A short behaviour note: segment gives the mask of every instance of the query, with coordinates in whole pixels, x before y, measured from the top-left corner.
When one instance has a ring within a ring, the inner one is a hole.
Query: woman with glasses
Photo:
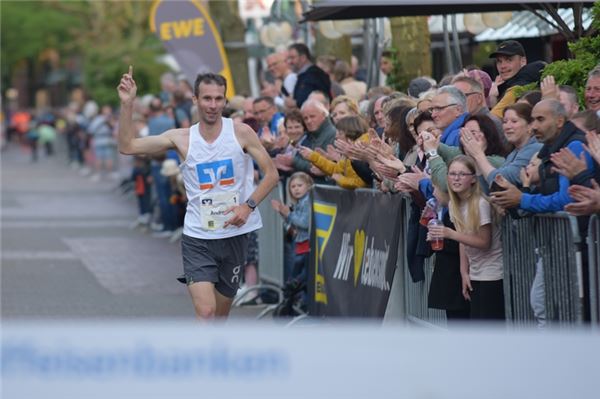
[[[489,202],[484,198],[477,180],[477,171],[475,163],[472,158],[463,155],[455,158],[449,163],[447,179],[448,192],[450,197],[449,205],[450,217],[456,229],[444,226],[429,226],[428,231],[428,240],[441,238],[453,240],[459,242],[460,266],[462,281],[462,293],[465,299],[470,301],[470,319],[489,320],[504,320],[503,265],[502,250],[500,236],[501,232]]]

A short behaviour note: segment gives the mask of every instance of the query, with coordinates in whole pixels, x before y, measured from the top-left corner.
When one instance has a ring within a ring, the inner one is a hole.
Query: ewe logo
[[[225,186],[232,185],[235,183],[233,164],[232,159],[227,159],[206,163],[201,163],[196,165],[200,189],[204,190],[211,189],[217,185]]]

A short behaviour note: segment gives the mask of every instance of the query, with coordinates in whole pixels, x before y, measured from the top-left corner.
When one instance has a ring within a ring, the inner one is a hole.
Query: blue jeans
[[[161,219],[164,227],[163,230],[168,231],[173,231],[177,228],[176,215],[176,207],[170,203],[170,198],[172,193],[169,179],[160,173],[161,165],[154,161],[151,167],[151,172],[159,206]]]
[[[536,273],[532,285],[530,293],[530,302],[538,328],[544,328],[546,324],[546,315],[545,292],[545,285],[544,276],[543,261],[538,248],[536,248],[535,251],[537,259],[536,264]]]

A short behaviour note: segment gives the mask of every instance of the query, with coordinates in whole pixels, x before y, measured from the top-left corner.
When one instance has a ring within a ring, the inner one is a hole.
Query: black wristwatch
[[[245,203],[251,210],[252,211],[254,211],[257,206],[256,202],[253,199],[249,198],[248,198]]]

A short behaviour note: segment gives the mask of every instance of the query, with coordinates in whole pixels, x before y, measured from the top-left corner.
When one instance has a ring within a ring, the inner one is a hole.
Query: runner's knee
[[[197,318],[201,320],[212,319],[216,318],[215,317],[216,311],[216,306],[212,305],[201,304],[197,304],[196,306],[195,304],[195,310]]]

